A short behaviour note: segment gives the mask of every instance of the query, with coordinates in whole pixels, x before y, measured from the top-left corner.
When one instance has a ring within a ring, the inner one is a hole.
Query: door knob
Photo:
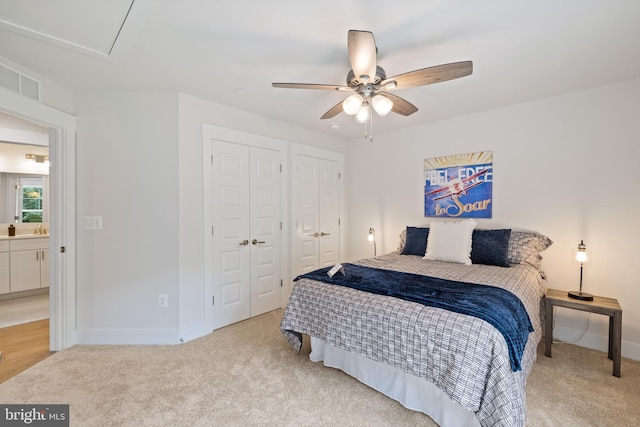
[[[312,234],[309,234],[309,236],[314,237],[318,237],[321,235],[317,232],[316,232]]]
[[[253,245],[265,243],[265,241],[258,241],[257,239],[253,239],[252,242]]]
[[[249,241],[245,239],[244,241],[243,239],[243,241],[239,243],[239,245],[244,246],[248,245],[249,243]]]
[[[327,233],[321,232],[320,234],[321,238],[323,236],[327,236],[331,234],[332,233]]]

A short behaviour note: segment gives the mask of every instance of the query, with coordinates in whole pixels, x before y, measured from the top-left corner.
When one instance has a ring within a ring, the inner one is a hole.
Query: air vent
[[[37,101],[40,101],[40,82],[30,77],[25,75],[18,71],[6,66],[7,65],[0,64],[0,86],[28,97]]]

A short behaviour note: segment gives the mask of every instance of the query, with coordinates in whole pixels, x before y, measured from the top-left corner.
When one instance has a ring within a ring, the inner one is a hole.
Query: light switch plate
[[[85,216],[84,219],[85,226],[85,230],[97,230],[102,229],[102,217],[100,216]]]

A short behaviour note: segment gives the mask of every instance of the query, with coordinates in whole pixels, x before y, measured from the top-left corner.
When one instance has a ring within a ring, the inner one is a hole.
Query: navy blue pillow
[[[480,230],[476,228],[472,235],[472,245],[471,258],[472,264],[485,264],[506,267],[510,266],[508,254],[509,240],[511,233],[511,229]]]
[[[424,256],[426,252],[429,228],[414,227],[406,226],[406,242],[401,254],[404,255],[415,255]]]

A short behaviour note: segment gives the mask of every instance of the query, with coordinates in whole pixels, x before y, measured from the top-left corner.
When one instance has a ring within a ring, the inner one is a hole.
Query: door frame
[[[213,330],[215,312],[211,303],[213,298],[213,264],[212,260],[213,250],[213,225],[211,220],[213,213],[211,209],[211,184],[212,160],[211,140],[214,139],[226,142],[280,151],[280,159],[282,167],[281,186],[281,207],[282,225],[281,248],[280,254],[281,262],[281,275],[282,279],[289,277],[290,268],[289,263],[289,196],[288,159],[289,143],[285,141],[274,138],[203,123],[202,130],[203,144],[202,148],[203,192],[202,196],[203,204],[203,266],[205,311],[204,312],[205,324],[208,329]],[[281,295],[281,309],[285,306],[288,299],[287,287],[283,285]]]
[[[50,350],[59,351],[75,345],[76,303],[76,289],[75,266],[76,262],[75,243],[75,225],[76,221],[75,202],[75,161],[76,117],[0,87],[0,110],[27,120],[38,122],[49,127],[50,187],[50,244],[50,285],[49,290],[50,334]]]

